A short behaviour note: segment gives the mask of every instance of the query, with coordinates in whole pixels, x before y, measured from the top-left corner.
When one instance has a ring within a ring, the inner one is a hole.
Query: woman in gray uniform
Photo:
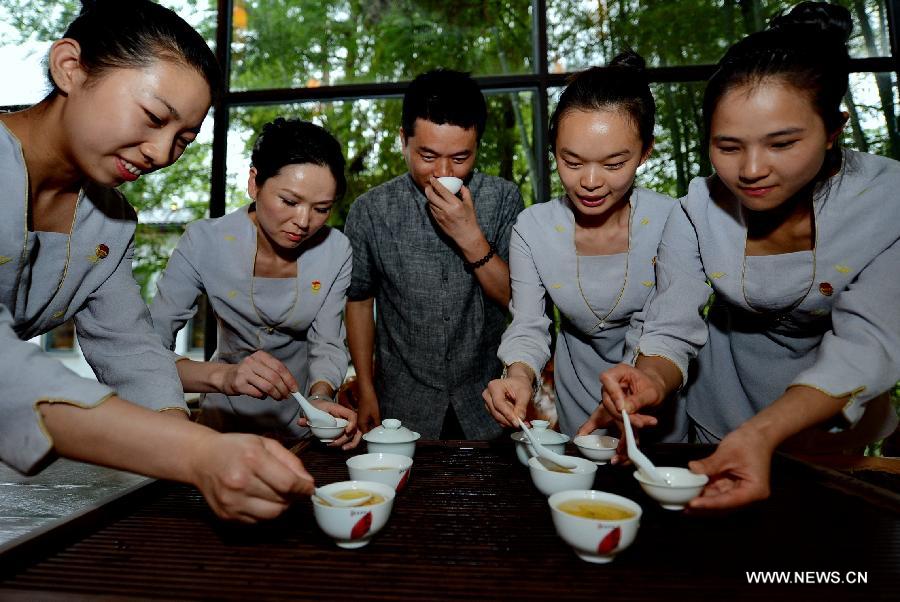
[[[131,270],[136,214],[115,187],[173,163],[196,136],[221,77],[214,57],[201,37],[175,13],[147,0],[90,2],[51,49],[48,62],[52,92],[36,106],[0,117],[0,324],[3,395],[0,401],[0,460],[24,473],[35,472],[57,455],[195,484],[219,516],[251,521],[280,514],[298,493],[311,493],[312,480],[298,459],[274,441],[247,435],[223,435],[189,421],[174,363],[154,332]],[[74,319],[79,342],[99,381],[79,377],[28,341],[70,319]]]
[[[688,413],[699,441],[721,442],[715,454],[691,467],[712,477],[702,497],[691,503],[695,508],[738,506],[767,496],[772,451],[792,436],[790,444],[809,453],[856,449],[891,432],[898,423],[886,393],[900,377],[900,310],[896,269],[900,262],[900,164],[888,159],[839,149],[837,141],[847,116],[839,107],[848,85],[846,40],[852,27],[847,9],[822,3],[803,3],[786,16],[775,18],[768,30],[749,36],[729,49],[707,87],[704,110],[715,177],[694,180],[682,205],[666,226],[657,262],[659,291],[648,311],[636,369],[621,365],[604,374],[604,406],[609,412],[655,405],[685,382]],[[716,294],[706,325],[698,314],[712,290]],[[688,362],[699,353],[695,374],[688,374]]]
[[[212,362],[198,362],[180,357],[177,366],[185,391],[203,393],[200,421],[221,431],[285,432],[299,434],[305,431],[297,422],[299,407],[289,392],[302,390],[314,404],[336,416],[349,419],[345,435],[329,445],[355,447],[361,434],[356,429],[356,413],[333,402],[333,397],[346,375],[348,360],[342,314],[351,272],[351,247],[344,234],[325,225],[333,205],[346,189],[343,154],[339,143],[324,129],[307,121],[278,119],[265,125],[252,150],[248,192],[254,202],[220,218],[197,221],[189,225],[162,274],[151,310],[154,327],[166,346],[174,349],[175,335],[196,312],[198,295],[205,293],[218,319],[218,348]]]
[[[565,196],[532,206],[521,213],[513,230],[510,251],[512,321],[503,336],[498,356],[507,368],[504,377],[490,382],[484,396],[489,411],[501,425],[516,427],[516,416],[524,418],[526,406],[538,388],[537,377],[550,357],[551,321],[546,314],[545,298],[549,295],[563,317],[554,357],[554,372],[560,430],[572,436],[601,401],[600,372],[623,361],[630,361],[642,327],[645,306],[655,290],[654,262],[664,223],[676,204],[673,199],[634,185],[636,169],[647,160],[653,145],[655,105],[644,71],[644,60],[632,51],[617,56],[606,69],[592,68],[577,74],[565,89],[551,119],[550,138]]]

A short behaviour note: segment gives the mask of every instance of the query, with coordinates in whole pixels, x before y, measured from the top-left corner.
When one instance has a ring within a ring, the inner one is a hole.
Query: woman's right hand
[[[642,370],[628,364],[622,363],[606,371],[600,375],[600,379],[602,387],[602,405],[610,417],[619,423],[623,423],[622,410],[627,410],[632,427],[640,428],[656,425],[657,421],[655,417],[638,412],[643,408],[659,405],[666,397],[664,382],[653,374]]]
[[[288,369],[281,361],[264,351],[260,350],[250,355],[237,364],[231,364],[227,367],[221,389],[226,395],[246,395],[261,399],[265,399],[268,395],[277,400],[283,400],[291,397],[291,391],[299,390],[298,384]]]
[[[533,386],[525,376],[508,376],[507,378],[491,380],[482,395],[485,402],[485,407],[497,423],[505,427],[519,428],[518,420],[524,421],[527,407],[533,397]]]
[[[224,434],[212,432],[197,439],[192,447],[189,460],[190,480],[201,492],[209,505],[220,518],[250,523],[279,516],[298,496],[311,495],[315,481],[297,457],[274,440],[247,434]]]

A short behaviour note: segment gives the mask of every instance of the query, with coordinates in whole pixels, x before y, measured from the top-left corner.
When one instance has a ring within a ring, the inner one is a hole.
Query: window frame
[[[216,54],[223,71],[224,90],[214,105],[211,180],[209,215],[214,218],[224,215],[226,206],[226,149],[231,109],[242,106],[295,103],[313,101],[349,101],[402,96],[410,81],[337,85],[311,88],[280,88],[230,91],[231,67],[233,0],[217,0]],[[533,147],[537,153],[536,198],[549,198],[551,175],[549,155],[539,149],[547,149],[549,92],[551,88],[564,86],[571,73],[550,73],[548,68],[547,15],[547,0],[532,0],[532,54],[535,70],[528,74],[473,77],[484,92],[533,92],[536,103],[533,130],[534,134]],[[891,57],[853,58],[850,62],[850,72],[895,72],[900,79],[900,58],[897,19],[900,12],[900,0],[885,0],[891,48]],[[647,68],[649,83],[683,83],[709,80],[715,69],[715,64]],[[208,360],[216,349],[216,319],[210,308],[206,316],[205,356]]]

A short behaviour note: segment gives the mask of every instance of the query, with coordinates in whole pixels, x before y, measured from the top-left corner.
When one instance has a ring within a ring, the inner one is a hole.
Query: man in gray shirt
[[[502,369],[496,354],[505,323],[511,288],[507,263],[510,231],[524,203],[516,186],[506,180],[474,172],[477,150],[486,122],[486,102],[476,83],[467,74],[440,69],[417,76],[404,95],[400,135],[408,172],[363,194],[353,203],[344,229],[353,246],[353,270],[346,311],[348,342],[359,385],[359,426],[365,431],[380,423],[381,416],[396,418],[425,438],[480,439],[494,438],[502,432],[484,408],[480,392]],[[457,195],[451,194],[436,178],[455,175],[465,183]]]

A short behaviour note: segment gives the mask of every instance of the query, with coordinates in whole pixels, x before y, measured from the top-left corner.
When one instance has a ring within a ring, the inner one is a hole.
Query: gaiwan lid
[[[363,439],[369,442],[382,443],[403,443],[415,441],[420,438],[420,434],[402,426],[400,420],[394,419],[384,419],[382,424],[363,435]]]
[[[565,443],[570,440],[567,435],[548,429],[549,422],[545,420],[532,420],[530,432],[532,436],[537,438],[538,442],[542,444],[558,444]],[[527,438],[523,432],[518,431],[511,434],[512,439],[519,442],[527,443]]]

